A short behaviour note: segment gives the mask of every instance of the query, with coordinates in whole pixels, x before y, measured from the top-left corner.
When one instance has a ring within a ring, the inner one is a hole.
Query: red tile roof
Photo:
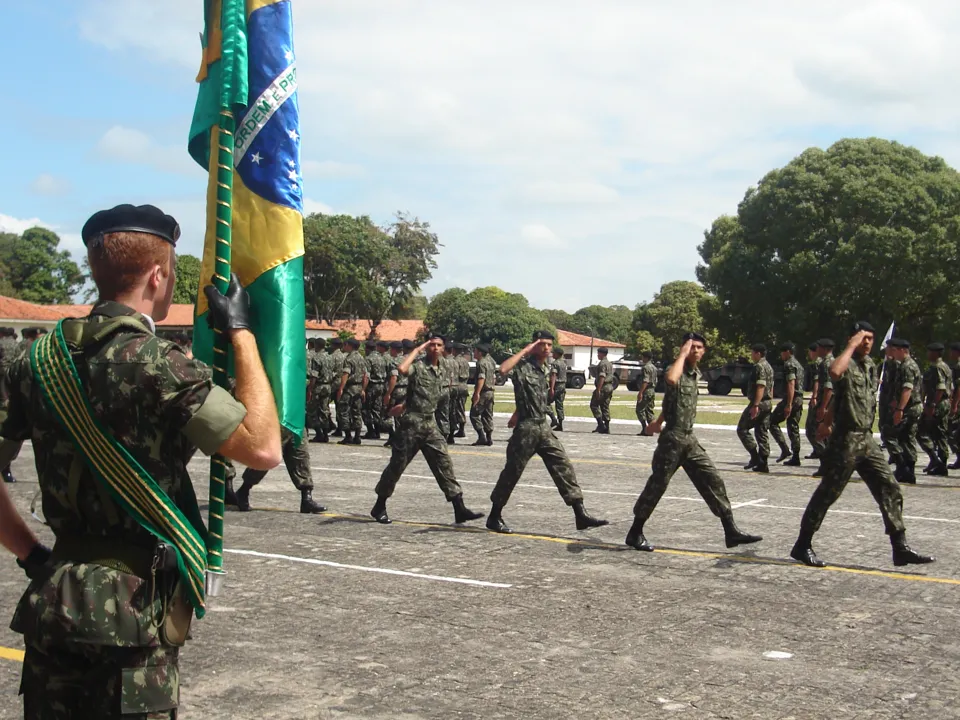
[[[590,336],[580,334],[558,329],[557,338],[557,342],[562,346],[585,346],[589,347],[591,344],[591,340]],[[626,345],[597,338],[593,338],[593,347],[626,348]]]
[[[378,339],[391,342],[406,339],[415,339],[418,333],[425,328],[422,320],[403,320],[399,321],[389,320],[384,320],[377,326],[377,335]],[[362,341],[366,340],[370,332],[371,324],[370,320],[357,319],[359,320],[335,320],[333,324],[337,330],[353,333],[356,338]]]

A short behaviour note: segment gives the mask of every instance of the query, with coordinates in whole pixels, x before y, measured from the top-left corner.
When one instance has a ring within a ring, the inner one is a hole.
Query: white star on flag
[[[288,159],[288,164],[290,167],[294,167],[296,166],[296,162],[292,159],[290,159],[289,161]]]
[[[288,135],[292,140],[296,141],[299,139],[299,135],[295,129],[291,129],[293,130],[288,131]]]
[[[262,159],[262,156],[258,153],[260,152],[255,152],[250,158],[253,163],[259,165]]]
[[[297,184],[295,183],[291,183],[290,189],[295,192],[299,190],[299,188]]]
[[[296,170],[291,170],[288,174],[288,178],[291,180],[296,180],[297,178],[297,174]]]
[[[293,53],[289,50],[285,52],[285,59],[290,62],[293,58]]]

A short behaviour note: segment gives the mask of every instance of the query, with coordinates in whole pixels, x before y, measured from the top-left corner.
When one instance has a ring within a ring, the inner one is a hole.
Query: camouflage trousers
[[[807,411],[807,417],[805,425],[805,433],[808,441],[811,445],[815,454],[820,455],[824,452],[825,444],[817,440],[816,435],[818,424],[816,417],[816,408],[810,409],[808,404]]]
[[[485,387],[481,391],[477,402],[471,406],[470,413],[470,420],[473,427],[478,435],[491,434],[493,429],[493,411],[495,395],[494,391]]]
[[[661,432],[652,462],[652,472],[634,507],[634,515],[641,525],[648,520],[665,492],[671,479],[679,467],[684,470],[714,515],[721,518],[733,516],[724,483],[717,469],[692,432],[668,430]]]
[[[391,394],[387,409],[388,410],[393,407],[406,401],[407,386],[395,386]],[[392,420],[392,431],[397,432],[399,428],[401,418],[395,416]]]
[[[310,468],[310,455],[304,442],[297,443],[294,434],[284,429],[282,433],[282,454],[284,463],[294,487],[298,490],[312,490],[314,485]],[[259,484],[269,471],[247,468],[242,475],[243,484],[251,487]]]
[[[445,439],[452,433],[451,427],[452,407],[452,393],[448,388],[440,394],[434,415],[439,432]]]
[[[26,644],[20,689],[23,698],[24,720],[63,720],[120,719],[131,720],[176,719],[179,701],[178,647],[121,647],[84,644],[55,644],[31,638]]]
[[[554,402],[555,415],[557,423],[562,424],[565,418],[564,404],[565,400],[566,388],[558,385],[555,390],[553,404]]]
[[[886,446],[889,452],[890,438],[893,431],[893,411],[890,406],[890,398],[881,396],[878,403],[877,408],[878,427],[881,438],[881,445]]]
[[[655,390],[649,387],[637,402],[636,407],[636,415],[642,426],[644,427],[652,422],[654,418],[655,394]]]
[[[750,406],[745,407],[737,426],[737,433],[743,446],[751,455],[758,454],[762,461],[766,461],[769,456],[769,434],[771,419],[771,403],[768,399],[759,404],[756,418],[750,418]],[[749,434],[752,429],[753,437]]]
[[[950,449],[947,441],[948,429],[949,404],[941,402],[935,409],[932,415],[924,413],[920,418],[918,427],[917,440],[920,446],[933,462],[940,462],[945,463],[949,458]]]
[[[337,412],[337,426],[344,431],[358,431],[362,429],[363,423],[362,413],[363,405],[362,390],[362,384],[356,383],[345,386],[340,399],[336,404]]]
[[[912,470],[916,465],[918,454],[918,450],[916,442],[918,422],[922,412],[922,406],[918,403],[907,407],[904,412],[900,423],[896,425],[891,424],[888,430],[887,439],[887,449],[890,456],[900,458],[902,464],[908,467]]]
[[[609,382],[605,382],[602,388],[594,391],[591,397],[590,408],[593,415],[598,422],[608,424],[610,420],[610,404],[614,389]]]
[[[316,385],[308,405],[308,426],[316,431],[326,432],[332,429],[333,424],[330,413],[330,390],[328,385]]]
[[[812,534],[819,530],[829,508],[841,495],[855,470],[870,490],[879,507],[887,534],[904,531],[902,512],[903,501],[901,488],[893,476],[888,463],[870,431],[854,432],[839,434],[835,432],[829,439],[822,461],[824,475],[808,503],[801,521],[801,531]]]
[[[954,453],[960,455],[960,413],[949,416],[948,421],[948,434],[947,438],[950,449]]]
[[[391,444],[392,454],[388,465],[384,470],[376,487],[377,496],[385,499],[391,497],[403,472],[416,455],[421,452],[448,501],[462,494],[462,488],[456,480],[453,466],[444,437],[440,435],[433,415],[409,414],[403,415],[393,435]]]
[[[562,445],[553,432],[546,420],[524,420],[516,426],[508,444],[506,452],[506,464],[499,477],[490,499],[494,505],[501,507],[506,505],[527,464],[534,454],[540,456],[565,503],[569,506],[582,500],[583,496],[577,481],[574,469]]]
[[[466,385],[459,385],[453,388],[453,401],[452,420],[456,428],[465,427],[467,420],[466,411],[465,409],[468,390]]]
[[[779,448],[783,451],[787,451],[787,446],[780,428],[780,424],[786,421],[788,435],[790,442],[790,451],[795,455],[799,455],[801,449],[800,428],[800,422],[804,406],[803,399],[795,396],[789,417],[785,417],[786,410],[785,399],[781,401],[773,411],[770,418],[770,426],[769,430]]]
[[[386,424],[384,420],[383,399],[385,389],[385,385],[380,383],[369,383],[366,392],[366,398],[363,408],[363,419],[369,431],[376,432],[386,431]]]

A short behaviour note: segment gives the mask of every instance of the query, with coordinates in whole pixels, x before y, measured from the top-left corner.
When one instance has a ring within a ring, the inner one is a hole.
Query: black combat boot
[[[805,565],[812,567],[825,567],[826,563],[820,560],[812,548],[812,533],[802,530],[801,531],[790,553],[790,557]]]
[[[639,435],[637,436],[644,436],[646,431],[647,423],[641,421],[641,432],[637,434]]]
[[[791,458],[784,463],[785,466],[801,466],[800,455],[798,451],[797,453],[793,453]]]
[[[459,424],[457,432],[455,433],[455,437],[460,438],[466,438],[465,428],[465,424]]]
[[[237,509],[242,512],[248,512],[252,510],[249,502],[249,493],[253,486],[243,482],[236,494],[236,501]]]
[[[602,423],[602,427],[600,431],[601,434],[610,434],[610,428],[609,421],[605,421]]]
[[[511,530],[504,521],[501,514],[503,509],[501,505],[494,503],[491,508],[485,524],[486,528],[492,531],[504,534],[511,534]]]
[[[726,547],[730,548],[745,544],[749,544],[758,542],[762,540],[762,536],[745,533],[739,529],[732,516],[721,518],[721,522],[724,530]]]
[[[812,475],[812,477],[817,478],[823,477],[824,472],[822,459],[819,465]]]
[[[788,459],[792,456],[792,452],[788,448],[786,445],[780,447],[781,453],[779,457],[777,458],[776,462],[780,463]]]
[[[343,438],[336,444],[341,445],[349,445],[353,444],[351,437],[351,431],[348,430],[343,432]]]
[[[562,420],[560,423],[559,421],[555,429],[556,432],[563,432],[564,430]]]
[[[452,432],[447,436],[446,441],[448,445],[454,445],[456,444],[455,440],[455,436]]]
[[[224,504],[230,506],[237,506],[238,504],[237,495],[233,486],[233,480],[230,478],[226,478],[225,483]]]
[[[598,419],[596,422],[597,422],[597,427],[593,430],[590,432],[595,433],[602,433],[603,429],[603,421]]]
[[[753,472],[764,473],[769,473],[768,459],[758,455],[758,459],[757,462],[752,469]]]
[[[888,460],[888,465],[899,465],[901,462],[901,458],[898,454],[890,453]]]
[[[935,562],[935,558],[931,556],[924,556],[911,549],[906,543],[904,530],[896,533],[891,534],[890,538],[893,554],[893,562],[895,566],[903,566],[911,564],[927,564]]]
[[[806,458],[803,459],[819,459],[820,456],[818,452],[814,449],[815,450],[812,450],[810,454],[804,457]]]
[[[343,430],[342,428],[338,426],[335,430],[334,432],[330,433],[331,438],[332,437],[342,437],[343,435]]]
[[[455,523],[458,524],[483,518],[485,513],[473,511],[466,507],[461,494],[451,499],[455,513]]]
[[[329,437],[326,431],[318,429],[313,438],[309,441],[312,443],[329,443]]]
[[[748,463],[744,467],[745,470],[751,470],[758,465],[759,461],[759,457],[756,450],[752,450],[750,453],[750,459]]]
[[[901,470],[901,476],[897,478],[898,482],[905,484],[911,484],[916,485],[917,481],[915,473],[915,463],[903,462]]]
[[[643,524],[635,519],[625,539],[625,544],[639,551],[653,552],[654,546],[647,541],[643,532]]]
[[[353,436],[349,444],[356,445],[362,445],[361,437],[359,432],[361,431],[357,430],[353,432]]]
[[[960,469],[960,456],[958,456],[958,459],[954,462],[947,466],[949,470],[950,469]]]
[[[939,462],[927,473],[931,476],[935,476],[948,477],[949,473],[948,469],[945,463]]]
[[[6,466],[0,473],[2,476],[4,483],[11,484],[16,483],[16,478],[12,474],[10,466]]]
[[[599,519],[589,515],[585,509],[582,501],[575,501],[572,506],[575,515],[576,527],[579,530],[583,530],[607,525],[610,522],[604,519]]]
[[[305,489],[307,488],[301,490],[301,496],[300,513],[305,514],[317,514],[325,512],[328,509],[316,502],[312,497],[312,489]]]
[[[392,522],[388,516],[386,507],[387,499],[379,495],[377,500],[370,512],[370,514],[379,524],[389,524]]]
[[[368,428],[368,431],[364,434],[363,439],[372,440],[377,439],[376,434],[374,430]]]
[[[485,433],[485,443],[483,443],[487,446],[492,446],[493,444],[492,432],[489,432]]]
[[[488,445],[484,431],[480,430],[482,431],[478,431],[478,438],[475,442],[470,445],[472,446],[484,446]]]

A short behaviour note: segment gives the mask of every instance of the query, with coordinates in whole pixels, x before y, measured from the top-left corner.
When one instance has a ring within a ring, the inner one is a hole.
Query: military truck
[[[627,389],[633,392],[638,392],[641,383],[642,369],[643,363],[635,360],[619,360],[611,363],[615,372],[612,381],[614,388],[625,385]],[[657,365],[658,378],[656,392],[663,392],[665,388],[663,368]],[[589,374],[592,379],[596,376],[596,364],[590,367]]]
[[[703,379],[707,382],[709,394],[727,396],[734,388],[738,388],[742,394],[746,395],[748,385],[753,372],[753,363],[743,358],[739,357],[737,361],[707,369],[703,373]],[[785,390],[782,364],[777,356],[776,363],[770,362],[774,372],[774,384],[773,393],[776,398],[782,397]],[[809,387],[809,381],[804,383]]]

